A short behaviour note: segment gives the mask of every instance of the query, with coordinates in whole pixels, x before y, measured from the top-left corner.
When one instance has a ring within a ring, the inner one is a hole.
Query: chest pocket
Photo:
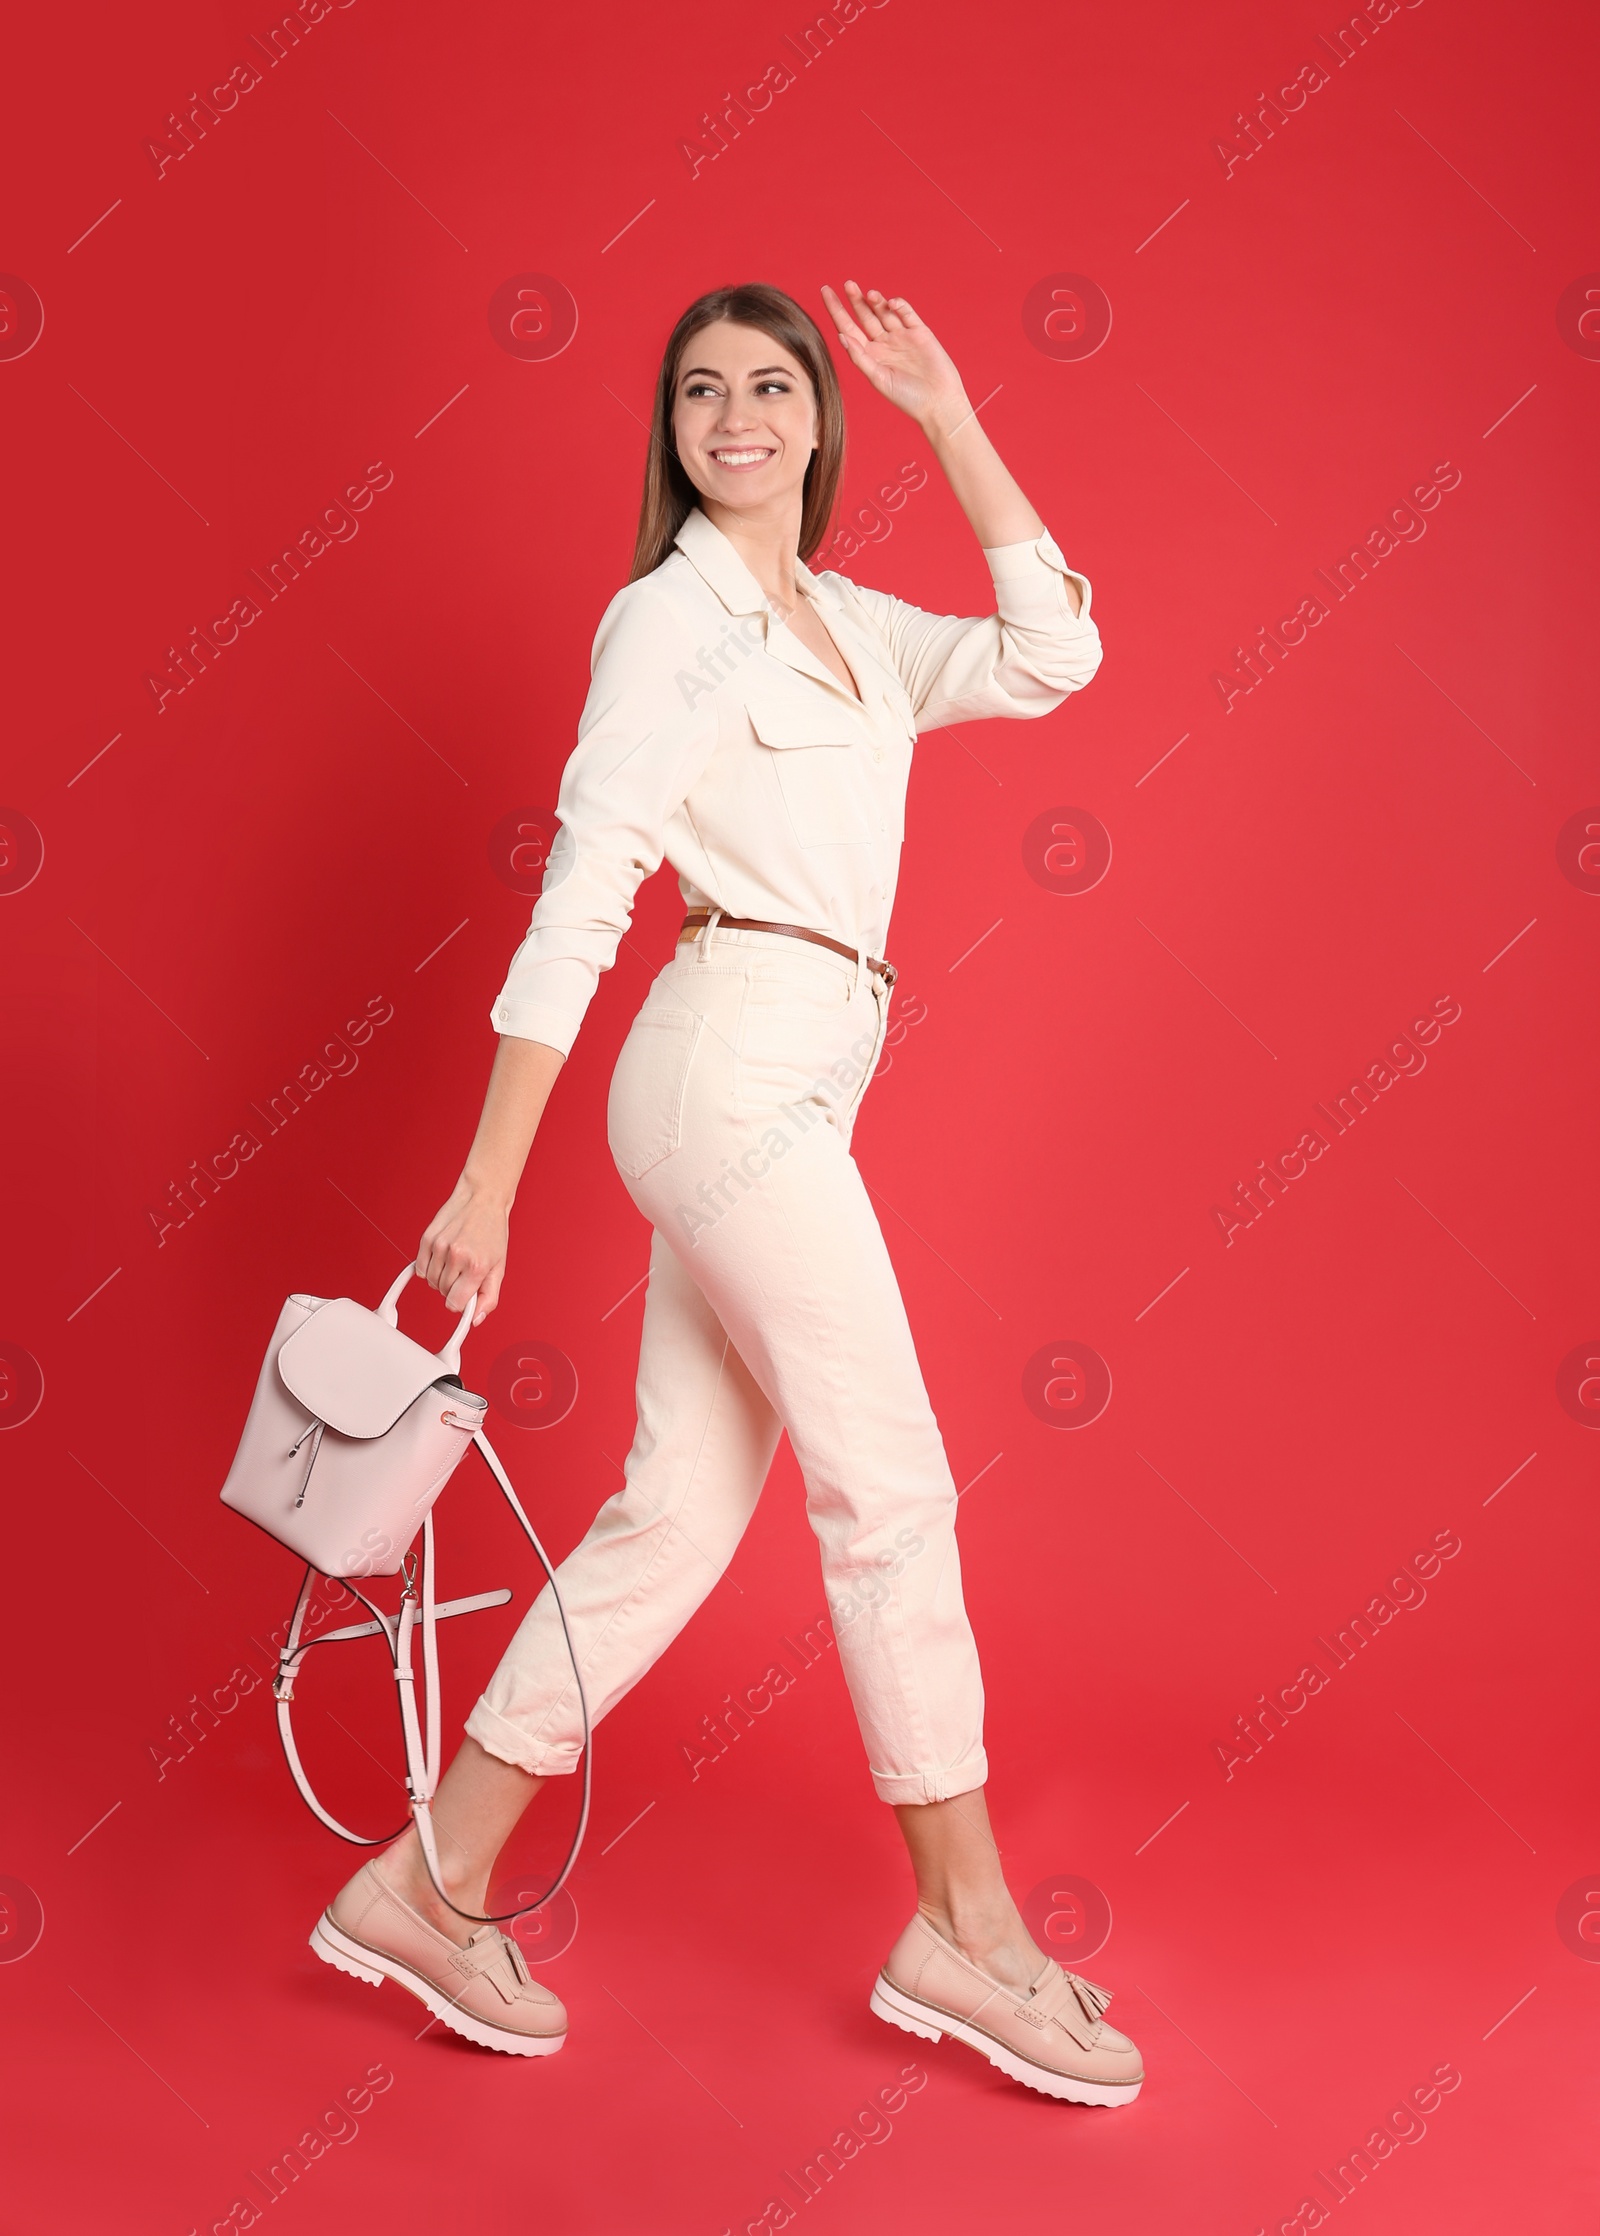
[[[779,692],[766,685],[749,692],[746,711],[760,747],[770,753],[778,788],[796,841],[804,847],[871,842],[874,835],[864,777],[857,758],[864,751],[849,715],[820,691],[814,696]]]

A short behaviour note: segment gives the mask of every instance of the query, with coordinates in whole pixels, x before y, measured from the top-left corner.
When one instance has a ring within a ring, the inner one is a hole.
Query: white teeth
[[[763,449],[746,451],[718,451],[711,454],[719,463],[726,465],[740,465],[756,463],[772,455],[772,451]]]

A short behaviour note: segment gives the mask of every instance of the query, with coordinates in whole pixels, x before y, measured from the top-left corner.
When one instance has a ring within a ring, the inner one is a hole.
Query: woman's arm
[[[501,1035],[476,1135],[456,1189],[422,1236],[415,1271],[441,1292],[450,1310],[460,1311],[474,1290],[478,1291],[472,1325],[477,1326],[497,1305],[507,1252],[509,1215],[535,1135],[564,1056],[555,1049],[535,1040]]]
[[[854,281],[846,281],[849,309],[827,285],[821,290],[847,352],[874,387],[920,425],[981,546],[988,549],[1034,540],[1044,533],[1043,521],[1000,458],[974,412],[952,359],[903,298],[886,298],[878,289],[863,291]],[[1070,579],[1063,584],[1071,613],[1078,614],[1081,600]]]
[[[476,1135],[456,1188],[421,1238],[416,1268],[457,1312],[476,1287],[475,1326],[498,1304],[507,1252],[509,1215],[554,1080],[574,1043],[601,974],[611,966],[630,918],[637,887],[663,860],[667,824],[714,748],[715,712],[696,715],[686,704],[675,673],[684,664],[681,623],[649,579],[629,585],[609,606],[597,633],[592,675],[576,746],[563,772],[556,812],[559,826],[527,932],[490,1013],[500,1039]]]

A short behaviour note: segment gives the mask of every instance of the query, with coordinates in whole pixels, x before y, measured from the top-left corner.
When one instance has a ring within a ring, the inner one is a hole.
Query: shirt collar
[[[831,586],[821,577],[814,573],[797,557],[795,567],[797,585],[803,593],[815,596],[820,593],[823,601],[832,604],[837,602],[833,597]]]
[[[769,611],[767,598],[731,542],[697,506],[689,511],[673,540],[731,613],[744,614]]]
[[[769,602],[730,539],[714,526],[698,506],[690,510],[673,540],[731,613],[770,612]],[[796,584],[803,594],[820,595],[825,602],[835,605],[830,586],[797,558],[795,564]]]

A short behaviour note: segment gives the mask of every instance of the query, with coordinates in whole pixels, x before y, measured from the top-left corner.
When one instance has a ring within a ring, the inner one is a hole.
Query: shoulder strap
[[[553,1594],[572,1665],[582,1721],[583,1765],[579,1818],[565,1860],[552,1882],[537,1898],[505,1913],[472,1913],[454,1904],[443,1888],[430,1809],[440,1772],[441,1732],[436,1622],[507,1601],[511,1593],[502,1589],[436,1605],[434,1594],[434,1550],[432,1512],[424,1520],[419,1575],[407,1559],[405,1591],[397,1615],[386,1615],[347,1579],[339,1579],[369,1611],[373,1620],[305,1639],[303,1629],[317,1573],[308,1564],[274,1682],[278,1727],[289,1769],[303,1800],[326,1827],[351,1844],[382,1847],[395,1839],[405,1826],[375,1837],[351,1831],[325,1810],[308,1781],[294,1741],[291,1714],[295,1678],[304,1655],[315,1645],[382,1634],[389,1648],[399,1699],[410,1811],[434,1889],[453,1912],[476,1923],[501,1924],[541,1908],[553,1899],[573,1871],[586,1832],[591,1798],[591,1730],[581,1671],[553,1567],[494,1449],[480,1428],[472,1436],[543,1568]],[[413,1632],[422,1628],[426,1737],[417,1714],[412,1656]]]

